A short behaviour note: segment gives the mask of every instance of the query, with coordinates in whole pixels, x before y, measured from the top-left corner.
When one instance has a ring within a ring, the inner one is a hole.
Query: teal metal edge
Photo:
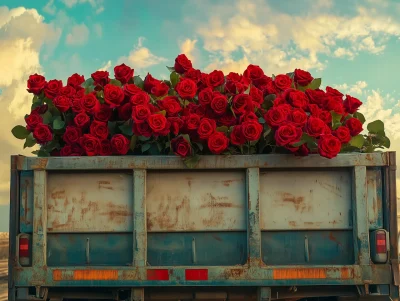
[[[260,218],[260,208],[259,201],[260,187],[259,168],[248,168],[246,174],[246,188],[247,192],[248,212],[248,251],[248,260],[251,266],[254,265],[256,266],[261,264],[261,241]]]
[[[134,234],[133,242],[134,246],[133,247],[133,262],[135,267],[142,267],[146,266],[147,260],[147,238],[146,215],[146,170],[133,170],[133,196],[134,200],[133,205],[134,206],[133,211],[133,236]]]
[[[263,155],[244,155],[224,156],[220,155],[206,156],[201,156],[200,160],[195,169],[211,169],[218,168],[222,169],[237,168],[249,168],[254,167],[266,169],[271,168],[311,168],[342,167],[365,166],[387,166],[389,161],[389,152],[385,153],[380,153],[364,154],[360,153],[346,154],[340,154],[335,158],[331,159],[327,159],[317,155],[312,155],[305,157],[298,157],[291,155],[281,155],[277,154]],[[125,156],[103,157],[47,157],[43,158],[33,157],[16,156],[17,166],[18,170],[96,170],[119,169],[187,169],[182,160],[176,156]]]

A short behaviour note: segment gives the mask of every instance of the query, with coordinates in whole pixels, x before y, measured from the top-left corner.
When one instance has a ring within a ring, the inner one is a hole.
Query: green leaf
[[[197,154],[192,155],[194,156],[187,157],[183,159],[184,164],[189,168],[195,168],[198,164],[200,160],[200,156]]]
[[[176,72],[172,72],[170,75],[170,80],[173,88],[175,88],[175,87],[179,81],[179,77],[180,77],[178,73]]]
[[[143,142],[148,141],[152,138],[150,137],[140,136],[139,135],[138,140]]]
[[[32,147],[35,145],[36,145],[36,140],[33,136],[33,133],[30,133],[26,138],[23,148]]]
[[[377,136],[376,137],[376,138],[379,142],[380,145],[386,148],[390,148],[391,142],[389,138],[387,136],[383,135],[379,135]]]
[[[41,157],[49,157],[50,155],[50,153],[45,150],[41,149],[38,151],[38,156]]]
[[[265,123],[265,119],[262,117],[261,117],[258,119],[259,123],[264,124]]]
[[[119,126],[119,128],[122,134],[128,136],[132,136],[133,134],[133,130],[132,126],[129,121],[127,123],[126,121],[123,125]]]
[[[292,144],[292,146],[297,147],[298,147],[306,143],[308,144],[312,144],[315,143],[315,138],[312,137],[305,133],[303,133],[300,141]]]
[[[41,115],[43,119],[43,123],[46,124],[50,124],[52,122],[53,118],[53,117],[50,111],[49,110],[47,111],[43,114]]]
[[[115,86],[122,87],[122,83],[118,80],[115,79],[111,79],[110,81],[110,85],[111,84]]]
[[[381,120],[377,120],[368,124],[367,128],[370,133],[374,133],[376,134],[380,132],[384,132],[384,124]]]
[[[262,105],[263,108],[268,110],[269,109],[273,106],[273,103],[276,98],[276,95],[274,94],[270,94],[264,97],[264,101]]]
[[[169,71],[171,72],[175,72],[175,71],[174,67],[170,67],[166,66]]]
[[[108,121],[108,128],[111,135],[112,137],[115,134],[116,130],[117,123],[116,122]]]
[[[360,134],[356,136],[355,136],[351,139],[349,143],[351,147],[352,146],[355,147],[359,149],[361,149],[363,147],[365,140],[364,136]]]
[[[85,89],[85,93],[87,94],[91,93],[94,89],[94,82],[93,78],[88,78],[82,85]]]
[[[355,112],[353,115],[353,117],[358,119],[362,124],[364,124],[366,120],[365,116],[361,113],[359,112]]]
[[[191,142],[190,138],[188,134],[182,134],[179,136],[182,136],[187,142],[191,143]]]
[[[151,144],[149,143],[145,143],[147,144],[143,144],[141,147],[141,152],[143,153],[150,149],[151,148]]]
[[[203,145],[201,143],[195,142],[196,146],[198,147],[200,151],[203,151]]]
[[[30,131],[26,129],[27,128],[21,125],[18,125],[14,127],[11,132],[17,139],[26,139],[30,133]]]
[[[158,112],[155,114],[160,114],[164,116],[166,116],[166,112],[167,111],[163,110]]]
[[[286,74],[288,76],[292,79],[294,78],[294,72],[291,72]]]
[[[60,118],[62,117],[58,116],[54,119],[53,124],[53,129],[55,130],[59,130],[64,128],[65,124],[65,122]]]
[[[263,137],[266,138],[272,131],[272,129],[266,124],[264,124],[264,130]]]
[[[131,137],[130,144],[130,148],[133,152],[134,150],[135,149],[138,138],[138,136],[134,135]]]
[[[144,81],[139,77],[141,76],[134,76],[133,81],[134,79],[134,84],[140,88],[143,89],[144,87]]]
[[[220,126],[222,127],[218,127],[215,129],[219,132],[222,132],[227,133],[229,130],[230,129],[226,126]]]
[[[342,125],[341,121],[342,117],[342,115],[335,113],[337,112],[331,111],[330,112],[332,116],[332,129],[335,130]]]
[[[314,78],[313,81],[306,87],[309,89],[315,90],[320,88],[322,81],[322,79],[320,78]]]
[[[249,86],[245,92],[243,93],[245,94],[249,94],[250,93],[251,85],[249,85]]]

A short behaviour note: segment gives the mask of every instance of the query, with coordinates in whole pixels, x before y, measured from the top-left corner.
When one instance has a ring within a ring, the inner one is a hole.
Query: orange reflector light
[[[273,271],[273,279],[323,279],[327,278],[325,269],[313,268],[311,269],[277,269]]]
[[[64,275],[64,271],[60,270],[55,270],[53,273],[53,280],[55,281],[70,280],[88,280],[92,281],[93,280],[118,280],[118,271],[116,270],[77,270],[73,271],[73,275]]]
[[[208,269],[188,269],[186,270],[185,271],[185,279],[189,281],[201,281],[208,280]]]
[[[153,280],[164,281],[168,281],[169,279],[169,273],[168,269],[150,269],[148,270],[147,271],[147,280]]]

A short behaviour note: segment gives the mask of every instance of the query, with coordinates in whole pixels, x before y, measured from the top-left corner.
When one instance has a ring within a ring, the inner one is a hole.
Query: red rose
[[[61,147],[60,153],[59,155],[64,157],[69,156],[71,156],[72,152],[72,146],[68,144],[66,145],[62,148]]]
[[[192,153],[192,149],[190,144],[184,137],[180,136],[171,140],[171,148],[172,150],[176,155],[181,157],[184,158],[191,154]]]
[[[31,114],[32,113],[36,113],[35,112],[39,114],[43,114],[47,112],[48,108],[48,105],[46,104],[42,105],[41,105],[32,110]]]
[[[30,75],[28,80],[27,83],[27,91],[36,95],[40,94],[46,85],[46,82],[45,77],[42,76],[35,73],[34,75]]]
[[[307,122],[306,127],[305,129],[307,134],[313,137],[318,137],[323,134],[327,132],[327,126],[324,121],[319,118],[318,118],[311,116],[310,116]]]
[[[46,85],[44,89],[45,96],[50,99],[54,99],[58,94],[60,90],[62,87],[62,81],[60,80],[50,80]]]
[[[108,71],[97,71],[93,73],[92,72],[91,76],[94,81],[94,84],[97,85],[104,86],[108,84],[110,82],[109,73]]]
[[[148,73],[144,80],[144,89],[147,93],[151,93],[151,89],[160,81],[152,77],[153,76],[149,73]]]
[[[165,83],[161,81],[157,81],[154,86],[153,86],[151,90],[151,94],[152,94],[157,97],[161,97],[166,95],[167,93],[168,95],[169,87],[166,83]]]
[[[76,91],[74,87],[70,86],[64,86],[66,87],[61,87],[59,91],[59,94],[65,96],[69,98],[73,98],[76,94]]]
[[[274,83],[277,88],[282,91],[287,89],[291,88],[292,82],[291,78],[287,75],[281,74],[275,77]]]
[[[184,77],[193,80],[197,84],[201,79],[201,71],[197,69],[191,68],[184,73]]]
[[[243,133],[243,130],[242,125],[238,125],[234,126],[232,131],[230,135],[230,140],[233,145],[237,145],[239,146],[243,145],[246,141],[246,139]]]
[[[125,155],[128,153],[129,149],[130,142],[126,137],[121,134],[117,134],[112,137],[111,142],[112,149],[114,154],[121,155]]]
[[[302,86],[306,86],[312,82],[313,78],[309,72],[299,69],[295,69],[294,74],[294,80],[298,85]]]
[[[147,122],[140,123],[136,123],[136,121],[133,125],[133,130],[134,134],[138,136],[151,137],[153,132],[151,128]]]
[[[167,120],[165,116],[161,114],[153,114],[149,116],[147,121],[149,125],[153,131],[156,136],[160,135],[164,136],[168,134],[170,125]]]
[[[351,140],[351,136],[350,131],[347,127],[343,126],[339,126],[333,133],[335,137],[336,136],[342,143],[347,143]]]
[[[208,147],[212,153],[217,154],[219,154],[226,150],[229,144],[229,140],[224,133],[220,132],[216,132],[210,136],[208,140]]]
[[[70,108],[72,104],[71,99],[65,96],[61,95],[59,96],[57,96],[53,101],[53,103],[57,109],[61,112],[66,112]]]
[[[252,86],[250,90],[250,94],[249,95],[251,96],[252,100],[261,105],[264,102],[263,93],[261,90],[253,86]]]
[[[125,84],[123,88],[124,93],[127,98],[130,98],[137,93],[143,92],[144,91],[137,86],[133,84]]]
[[[213,97],[213,93],[212,88],[209,87],[204,89],[199,93],[198,100],[199,98],[199,103],[204,106],[210,105],[212,101]]]
[[[99,154],[100,152],[101,147],[100,144],[100,140],[96,137],[90,134],[84,134],[80,139],[80,144],[81,146],[84,150],[87,156],[94,156]]]
[[[71,151],[72,151],[70,155],[71,156],[82,156],[86,153],[85,152],[82,147],[78,144],[77,143],[72,145],[71,146]]]
[[[257,123],[259,119],[255,113],[251,112],[247,112],[247,113],[241,116],[240,115],[239,122],[240,124],[244,122],[251,121],[257,121]]]
[[[200,115],[192,113],[187,117],[186,122],[187,129],[191,130],[195,130],[199,128],[201,118]]]
[[[302,144],[295,153],[295,156],[308,156],[310,152],[310,151],[306,145],[307,144]]]
[[[77,87],[81,85],[81,84],[85,82],[85,79],[83,75],[80,75],[76,73],[74,74],[68,78],[67,83],[68,86]]]
[[[132,119],[133,119],[135,123],[142,123],[146,121],[149,117],[151,114],[149,107],[145,105],[137,105],[132,108]]]
[[[311,104],[315,104],[322,108],[323,107],[325,107],[326,103],[328,100],[328,98],[326,94],[323,90],[317,90],[307,89],[305,92],[309,100],[310,105]]]
[[[99,101],[94,93],[90,93],[90,94],[85,95],[82,102],[82,106],[87,113],[90,114],[94,114],[100,110],[100,103]]]
[[[189,99],[193,98],[196,94],[197,90],[197,85],[193,80],[189,79],[183,78],[180,82],[179,81],[175,87],[176,92],[183,98],[188,99]]]
[[[345,125],[349,128],[351,136],[355,136],[362,132],[363,129],[362,124],[357,118],[351,118],[347,120]]]
[[[132,69],[128,66],[124,64],[120,64],[122,65],[116,66],[114,68],[114,72],[115,78],[119,81],[124,85],[125,84],[132,78],[134,74],[134,70]]]
[[[126,121],[130,119],[132,115],[132,105],[129,103],[125,103],[125,104],[117,108],[119,118],[122,120]]]
[[[342,101],[343,99],[343,94],[339,91],[338,90],[333,88],[329,86],[327,86],[326,89],[326,94],[331,97],[337,99],[338,101]]]
[[[337,156],[341,149],[341,142],[338,138],[334,136],[329,134],[330,135],[322,135],[318,142],[318,153],[322,156],[330,159]]]
[[[80,113],[85,112],[85,108],[83,106],[83,99],[73,99],[72,102],[71,107],[73,112],[76,113]]]
[[[275,139],[277,146],[284,146],[286,147],[300,141],[302,136],[302,130],[294,125],[292,124],[281,125],[276,131],[275,134]]]
[[[33,131],[36,127],[38,124],[42,124],[43,123],[43,119],[39,114],[38,112],[31,112],[31,114],[25,117],[26,124],[27,124],[26,128],[30,131]]]
[[[79,113],[74,117],[74,121],[75,125],[81,128],[83,128],[87,126],[89,124],[90,120],[89,116],[85,113]]]
[[[75,95],[73,95],[73,99],[82,99],[84,97],[85,93],[85,89],[83,87],[77,86],[79,87],[75,87],[75,91],[76,91]]]
[[[213,98],[211,103],[211,107],[215,113],[221,115],[221,114],[225,113],[226,110],[228,105],[228,101],[226,96],[218,92],[214,92],[213,94]]]
[[[99,155],[102,156],[111,156],[112,154],[112,150],[111,141],[109,140],[102,140],[100,144],[100,150]]]
[[[287,101],[294,107],[303,109],[304,111],[307,107],[308,103],[308,99],[305,93],[301,91],[297,90],[288,90],[286,97]]]
[[[289,120],[299,127],[303,127],[307,122],[307,118],[308,118],[307,114],[301,109],[295,109],[293,110],[292,110],[289,116]]]
[[[280,126],[287,120],[288,116],[288,112],[285,108],[284,106],[276,106],[278,107],[273,107],[267,111],[267,112],[264,116],[264,120],[265,118],[266,122],[271,128],[275,128]]]
[[[38,144],[45,144],[53,139],[53,135],[51,130],[49,126],[44,124],[37,124],[33,132],[33,136],[36,140]]]
[[[244,93],[245,89],[246,91],[247,89],[250,84],[250,79],[244,76],[238,74],[238,73],[231,72],[227,75],[226,80],[226,86],[225,88],[226,92],[233,94]]]
[[[323,120],[326,124],[330,125],[332,121],[332,114],[328,111],[323,110],[319,111],[319,112],[318,116],[315,116]]]
[[[100,108],[97,112],[95,112],[94,116],[96,120],[104,122],[108,122],[111,119],[113,111],[108,104],[102,104],[101,103]]]
[[[225,81],[223,72],[218,70],[214,70],[208,75],[207,80],[207,85],[214,88],[219,86],[223,85]]]
[[[353,97],[349,95],[346,95],[346,99],[344,101],[344,107],[348,113],[352,114],[355,113],[362,104],[362,102],[356,98]]]
[[[258,121],[254,120],[249,120],[243,123],[242,124],[242,129],[244,137],[249,141],[257,141],[260,137],[263,130],[263,127]]]
[[[120,87],[109,84],[106,84],[104,88],[104,98],[105,102],[109,104],[111,108],[118,107],[120,106],[124,99],[124,93],[123,91]]]
[[[274,94],[279,94],[280,90],[277,87],[274,81],[271,80],[271,81],[267,83],[265,87],[264,92],[265,95]]]
[[[184,124],[184,121],[179,117],[168,117],[167,119],[170,124],[170,130],[174,135],[178,135],[180,131]]]
[[[216,124],[215,120],[207,118],[203,118],[200,122],[200,123],[198,127],[197,132],[199,135],[200,139],[207,139],[215,132],[216,128]]]
[[[338,114],[343,115],[344,113],[344,108],[342,100],[334,99],[336,98],[329,97],[325,105],[326,110],[329,111],[333,111],[337,113]]]
[[[68,125],[70,126],[67,126],[62,138],[67,144],[71,144],[78,143],[81,136],[82,136],[82,132],[81,128],[74,126]]]
[[[158,101],[159,108],[162,110],[165,110],[168,116],[176,116],[182,109],[182,108],[177,97],[175,96],[168,96]]]
[[[268,76],[264,75],[262,77],[253,81],[254,86],[263,91],[264,95],[265,93],[269,83],[272,82],[272,78]]]
[[[177,73],[182,74],[192,68],[192,62],[187,58],[185,54],[181,54],[177,56],[175,60],[174,68]]]
[[[109,132],[107,123],[94,120],[90,125],[90,134],[97,137],[101,140],[107,139]]]
[[[264,76],[264,72],[259,66],[250,64],[245,70],[243,75],[248,78],[252,80],[252,81],[260,79]]]
[[[233,113],[225,113],[223,116],[219,117],[218,121],[217,119],[218,125],[224,126],[228,126],[229,127],[237,124],[237,119],[231,114]]]
[[[150,97],[146,92],[142,91],[137,93],[130,98],[130,102],[133,106],[138,105],[145,105],[149,104],[150,100]]]
[[[232,104],[232,108],[235,114],[239,115],[244,114],[249,111],[250,111],[252,100],[252,99],[249,95],[245,94],[237,94],[233,99]]]

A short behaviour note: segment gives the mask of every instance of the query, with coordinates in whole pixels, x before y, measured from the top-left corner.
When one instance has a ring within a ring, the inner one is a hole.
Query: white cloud
[[[69,45],[84,45],[87,41],[89,37],[89,30],[87,26],[83,23],[82,24],[76,25],[72,27],[71,32],[67,35],[66,39],[66,43]]]
[[[181,43],[180,44],[180,49],[181,53],[185,54],[192,62],[193,63],[195,63],[196,58],[194,53],[195,51],[195,46],[197,42],[197,40],[186,39]]]
[[[62,0],[62,1],[67,7],[71,8],[76,5],[79,4],[89,3],[91,6],[95,11],[98,14],[104,11],[104,9],[103,0]]]
[[[56,12],[56,8],[54,4],[54,0],[49,0],[49,2],[47,3],[43,9],[43,11],[49,14],[54,15]]]
[[[93,29],[95,33],[97,36],[98,37],[102,37],[103,34],[102,25],[98,23],[97,23],[93,25]]]
[[[346,83],[339,85],[334,85],[334,87],[344,93],[362,95],[364,91],[364,89],[368,86],[366,82],[364,81],[357,81],[355,84],[351,85],[346,84]]]
[[[97,70],[101,71],[110,71],[111,65],[112,63],[110,59],[109,61],[104,64],[100,69]]]
[[[141,69],[156,65],[161,63],[167,61],[167,58],[159,57],[155,55],[147,48],[142,45],[145,39],[144,37],[139,37],[137,45],[135,45],[133,50],[128,54],[130,55],[122,57],[117,61],[120,63],[125,63],[129,62],[132,68],[137,69]]]
[[[355,55],[355,53],[354,53],[348,49],[341,47],[340,47],[336,49],[333,54],[336,57],[348,57],[349,59],[353,59]]]

